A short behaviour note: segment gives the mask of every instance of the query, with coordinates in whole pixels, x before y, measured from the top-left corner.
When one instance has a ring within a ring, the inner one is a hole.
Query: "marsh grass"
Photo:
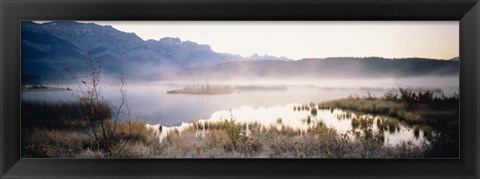
[[[118,123],[114,135],[114,144],[120,144],[126,141],[130,141],[121,152],[110,155],[100,149],[98,143],[92,139],[91,127],[87,121],[82,120],[78,110],[87,110],[81,102],[65,103],[40,103],[28,101],[22,101],[22,157],[73,158],[412,158],[435,157],[458,157],[458,105],[446,104],[459,99],[450,97],[436,97],[425,92],[421,94],[415,93],[386,93],[384,97],[346,98],[317,104],[313,103],[295,106],[293,111],[307,111],[311,114],[302,120],[310,126],[307,130],[296,129],[284,124],[281,118],[269,126],[265,126],[257,122],[251,123],[239,123],[233,118],[217,121],[197,121],[182,131],[175,129],[169,132],[162,142],[156,137],[152,129],[145,127],[145,123],[138,121]],[[346,134],[341,134],[332,128],[327,127],[321,120],[315,120],[313,111],[328,110],[332,113],[338,108],[347,111],[337,115],[338,120],[351,118],[353,136]],[[401,130],[400,123],[404,123],[413,127],[415,136],[419,138],[421,130],[431,143],[419,145],[407,141],[394,146],[384,145],[386,131],[391,133]],[[104,104],[104,113],[97,120],[110,121],[112,113],[108,110],[108,104]],[[407,101],[413,99],[418,100],[410,105]],[[167,129],[159,126],[159,132]],[[375,125],[379,131],[372,130]],[[106,121],[107,126],[112,124]]]
[[[457,94],[447,97],[442,94],[441,96],[434,96],[432,91],[423,91],[416,92],[409,90],[400,88],[398,93],[390,91],[385,93],[384,97],[378,98],[367,97],[363,98],[355,98],[351,97],[319,103],[318,108],[321,109],[328,109],[332,110],[336,108],[347,110],[359,113],[364,113],[378,115],[383,115],[396,118],[411,125],[427,125],[435,127],[444,127],[450,123],[458,123],[459,98]]]
[[[80,102],[64,102],[60,101],[56,103],[50,102],[42,102],[22,101],[21,105],[22,105],[21,113],[22,117],[21,123],[23,128],[28,128],[32,127],[41,128],[55,129],[64,128],[72,128],[76,129],[81,128],[88,128],[88,123],[83,118],[83,114],[88,113],[90,110],[88,104]],[[97,107],[98,111],[97,116],[97,120],[104,120],[108,118],[113,114],[108,104],[104,103],[100,103]]]
[[[374,138],[353,140],[346,135],[339,134],[333,129],[327,127],[324,123],[320,122],[315,123],[309,130],[303,131],[283,125],[279,126],[272,125],[262,132],[263,128],[259,126],[249,125],[252,133],[250,136],[244,135],[245,132],[242,124],[223,122],[218,122],[210,125],[218,127],[208,129],[203,137],[196,135],[196,128],[192,127],[182,133],[171,133],[163,143],[159,156],[170,158],[418,158],[422,157],[424,149],[411,143],[402,143],[396,146],[385,146]],[[228,132],[235,129],[241,129],[238,134],[238,138],[232,138]]]
[[[415,91],[408,89],[399,88],[399,91],[389,91],[385,92],[384,96],[376,98],[369,95],[363,98],[351,96],[347,98],[324,102],[318,104],[318,109],[327,110],[333,110],[337,108],[361,115],[367,114],[377,116],[386,116],[376,121],[376,125],[380,131],[387,131],[391,133],[401,130],[399,122],[402,122],[414,128],[413,134],[417,139],[420,135],[420,131],[423,131],[423,136],[430,141],[425,157],[458,157],[459,141],[459,97],[457,93],[447,97],[443,94],[437,95],[432,91],[425,90],[423,91]],[[370,135],[366,126],[373,121],[353,115],[351,124],[354,129],[362,129],[365,138],[369,138]],[[373,134],[380,142],[383,137],[379,134]],[[336,117],[342,120],[343,116]],[[356,132],[357,136],[363,133]]]
[[[110,156],[100,149],[99,145],[93,137],[90,122],[83,119],[81,113],[90,110],[81,102],[74,102],[66,103],[62,102],[54,103],[47,103],[27,101],[22,101],[22,132],[22,157],[31,158],[70,158],[97,157],[106,158],[108,157],[117,158],[137,156],[143,156],[135,152],[141,151],[134,148],[141,148],[140,144],[151,147],[155,144],[154,140],[158,140],[153,135],[153,130],[146,128],[144,122],[138,121],[126,122],[128,121],[122,121],[117,124],[113,136],[113,144],[117,147],[122,147],[119,145],[127,141],[132,141],[129,145],[125,146],[126,151]],[[110,118],[112,114],[107,104],[103,104],[102,109],[96,111],[103,111],[99,115],[98,120],[104,120],[107,126],[114,126]],[[98,133],[102,132],[97,127]]]

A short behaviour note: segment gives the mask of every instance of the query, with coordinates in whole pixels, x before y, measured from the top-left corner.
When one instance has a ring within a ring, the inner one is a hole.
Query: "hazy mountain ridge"
[[[459,63],[455,61],[415,58],[389,59],[377,57],[356,58],[354,57],[331,57],[329,58],[318,58],[304,59],[296,61],[267,61],[263,60],[257,61],[228,62],[217,65],[187,69],[176,75],[185,78],[222,79],[240,79],[263,78],[281,79],[296,78],[371,78],[394,77],[436,76],[450,76],[459,74]]]
[[[263,55],[253,54],[254,55],[245,58],[245,60],[273,60],[288,61],[292,61],[292,60],[288,58],[281,56],[283,57],[279,57],[267,55]]]
[[[110,26],[103,26],[92,23],[81,23],[69,21],[56,21],[39,24],[28,21],[22,21],[22,67],[24,74],[36,76],[53,75],[63,74],[63,68],[79,68],[78,64],[81,59],[87,59],[89,53],[96,59],[100,60],[105,68],[107,73],[119,73],[119,70],[123,67],[127,74],[132,75],[148,76],[161,74],[165,69],[172,68],[187,68],[211,65],[236,60],[249,60],[239,55],[234,55],[226,53],[218,53],[213,51],[209,45],[201,44],[189,41],[182,41],[178,38],[165,37],[158,40],[149,40],[145,41],[133,33],[128,33],[120,31]],[[273,59],[276,57],[270,56],[265,56],[265,58]],[[139,69],[146,74],[137,74]],[[286,58],[278,58],[283,60]]]
[[[455,57],[448,60],[452,61],[460,61],[460,58],[459,57]]]
[[[347,57],[311,58],[296,61],[283,57],[255,54],[249,57],[214,52],[209,45],[187,41],[183,41],[179,38],[165,37],[158,40],[149,40],[145,41],[133,33],[122,32],[110,26],[102,26],[91,23],[86,24],[68,21],[58,21],[39,24],[25,20],[22,24],[21,44],[22,48],[22,78],[27,76],[32,78],[47,77],[65,77],[65,69],[78,72],[85,68],[89,52],[96,60],[102,61],[102,71],[106,74],[113,74],[118,75],[122,69],[130,77],[147,80],[170,79],[183,79],[202,78],[206,79],[271,78],[313,78],[328,77],[337,78],[394,76],[398,77],[436,75],[458,75],[459,69],[459,57],[448,60],[427,59],[419,58],[389,59],[378,57],[369,57],[363,58]]]

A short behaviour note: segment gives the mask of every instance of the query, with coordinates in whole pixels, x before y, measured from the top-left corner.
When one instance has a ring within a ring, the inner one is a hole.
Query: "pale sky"
[[[94,23],[101,25],[110,25],[119,30],[134,33],[145,40],[151,39],[158,40],[164,37],[177,37],[184,41],[188,40],[202,44],[208,44],[216,52],[239,54],[245,57],[251,56],[252,54],[282,56],[292,59],[334,57],[344,56],[363,57],[374,56],[390,58],[421,57],[427,58],[448,59],[459,56],[459,21],[371,21],[367,22],[341,21],[285,21],[281,22],[251,21],[118,21],[95,21]]]

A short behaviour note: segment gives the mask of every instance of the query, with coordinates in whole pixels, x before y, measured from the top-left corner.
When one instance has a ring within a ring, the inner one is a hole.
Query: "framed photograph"
[[[1,1],[2,18],[1,81],[1,178],[55,177],[102,178],[226,177],[255,178],[270,177],[407,178],[424,177],[479,178],[479,82],[480,4],[476,0],[454,1],[357,1],[201,1],[86,1]]]

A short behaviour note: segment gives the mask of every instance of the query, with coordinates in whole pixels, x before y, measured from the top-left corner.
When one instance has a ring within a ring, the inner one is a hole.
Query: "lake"
[[[195,84],[191,82],[155,82],[131,85],[126,85],[128,104],[134,113],[138,114],[138,118],[151,125],[160,124],[167,127],[179,126],[183,123],[188,123],[201,120],[218,120],[229,119],[232,115],[238,122],[247,123],[258,122],[265,126],[276,125],[287,125],[300,130],[306,130],[317,122],[323,122],[329,127],[333,127],[340,133],[346,133],[352,131],[351,118],[341,119],[337,116],[343,115],[347,112],[340,110],[321,110],[314,116],[308,111],[300,111],[294,110],[295,106],[312,103],[316,104],[323,101],[344,98],[350,96],[364,96],[368,94],[379,97],[389,90],[408,87],[416,89],[430,89],[437,90],[438,95],[440,90],[448,96],[459,92],[458,86],[450,86],[452,79],[458,82],[458,78],[450,78],[446,81],[441,78],[421,81],[417,79],[370,81],[363,81],[362,85],[356,84],[359,80],[344,80],[339,82],[325,81],[305,84],[299,83],[257,82],[231,83],[225,82],[209,83],[210,86],[225,86],[238,87],[279,85],[285,88],[280,90],[237,90],[228,94],[201,95],[197,94],[167,94],[167,91],[184,87],[190,85],[206,85],[204,84]],[[384,131],[386,146],[410,140],[417,144],[423,142],[423,131],[417,131],[413,128],[400,123],[398,128],[393,131]],[[34,91],[22,92],[21,100],[44,101],[70,101],[75,99],[72,95],[72,91]],[[119,99],[118,87],[112,86],[104,86],[101,91],[103,98],[112,103],[118,103]],[[374,116],[372,131],[380,130],[374,125],[379,118]],[[310,117],[310,122],[305,121]],[[68,88],[73,88],[71,84]]]

